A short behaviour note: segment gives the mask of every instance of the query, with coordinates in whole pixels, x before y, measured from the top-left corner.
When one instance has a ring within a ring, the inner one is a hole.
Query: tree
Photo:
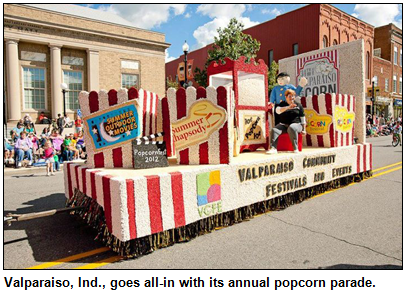
[[[219,36],[214,38],[214,43],[208,53],[208,57],[206,61],[204,69],[196,68],[194,72],[195,74],[195,80],[200,86],[207,87],[207,69],[209,64],[213,61],[223,61],[227,57],[233,60],[237,60],[240,56],[247,56],[247,63],[251,58],[255,58],[257,53],[260,48],[260,42],[253,38],[249,35],[242,32],[244,25],[235,18],[232,18],[226,28],[219,28],[217,31]]]
[[[271,93],[271,92],[274,87],[278,85],[276,79],[276,78],[278,71],[279,66],[278,65],[275,61],[272,61],[271,65],[268,71],[268,92]]]

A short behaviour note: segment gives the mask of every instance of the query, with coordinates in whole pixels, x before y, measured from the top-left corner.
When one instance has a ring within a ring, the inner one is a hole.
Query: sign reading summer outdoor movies
[[[178,151],[184,148],[207,141],[212,133],[220,128],[226,120],[226,111],[222,108],[213,104],[212,102],[205,100],[200,100],[194,103],[193,103],[189,110],[187,117],[172,124],[172,130],[175,147]]]
[[[301,58],[296,60],[296,85],[301,77],[307,77],[308,83],[303,89],[299,96],[305,97],[327,93],[339,93],[339,65],[338,50],[331,50],[314,55]]]
[[[92,140],[93,145],[96,151],[104,148],[122,144],[139,136],[141,132],[139,126],[139,119],[137,109],[137,101],[131,101],[108,109],[85,118],[85,123],[89,136]]]

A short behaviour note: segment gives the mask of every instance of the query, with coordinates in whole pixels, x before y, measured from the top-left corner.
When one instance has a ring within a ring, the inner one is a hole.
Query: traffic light
[[[370,88],[367,88],[367,91],[368,97],[378,97],[380,95],[380,91],[379,87],[374,87],[374,95],[372,95],[372,87],[368,87]]]

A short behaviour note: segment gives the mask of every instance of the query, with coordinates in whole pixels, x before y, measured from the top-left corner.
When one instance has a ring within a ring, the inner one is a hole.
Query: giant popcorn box
[[[102,89],[98,92],[93,91],[89,93],[84,91],[79,94],[79,101],[84,123],[84,137],[86,145],[87,155],[87,166],[90,168],[113,168],[117,167],[128,168],[133,168],[131,140],[141,136],[149,135],[158,132],[162,130],[162,120],[160,116],[160,100],[156,94],[151,92],[140,89],[131,88],[130,90],[124,89],[107,91]]]
[[[253,151],[260,148],[268,149],[269,145],[268,102],[268,83],[267,76],[268,68],[264,61],[260,59],[257,64],[253,58],[246,63],[246,57],[242,56],[237,60],[233,60],[225,58],[224,63],[212,61],[207,70],[208,81],[210,86],[219,87],[219,86],[230,87],[233,89],[235,98],[235,112],[234,123],[237,130],[237,146],[240,146],[240,153],[244,150],[249,150]]]
[[[173,144],[167,144],[168,154],[175,150],[178,164],[228,164],[232,155],[232,133],[233,127],[231,114],[233,95],[232,90],[227,90],[223,87],[209,87],[205,89],[201,87],[197,89],[188,86],[187,90],[181,88],[177,90],[171,88],[167,92],[167,97],[162,100],[163,114],[163,129],[165,133],[165,141]],[[172,134],[170,138],[168,134]]]
[[[307,133],[303,141],[304,146],[312,147],[332,147],[349,146],[353,145],[355,121],[355,97],[351,95],[333,94],[322,94],[320,95],[310,96],[301,98],[301,103],[305,110],[306,119],[307,125],[306,129]]]

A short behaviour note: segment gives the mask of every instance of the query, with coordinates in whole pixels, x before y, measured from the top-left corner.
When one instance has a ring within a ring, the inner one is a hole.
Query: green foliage
[[[272,61],[271,65],[268,71],[268,92],[271,93],[272,89],[276,86],[278,85],[276,79],[277,73],[278,75],[278,64],[274,61]]]
[[[260,48],[260,42],[253,38],[249,35],[242,32],[244,25],[235,18],[232,18],[226,28],[219,28],[217,31],[219,36],[214,38],[214,43],[212,47],[208,52],[208,57],[206,61],[204,69],[196,68],[194,72],[195,74],[195,81],[200,85],[205,87],[207,84],[207,69],[209,64],[213,61],[223,61],[227,57],[233,60],[237,60],[239,57],[243,56],[247,57],[247,61],[256,57],[256,54]]]
[[[166,90],[170,88],[175,88],[177,90],[179,85],[178,84],[177,82],[172,80],[173,79],[168,77],[166,81]]]
[[[202,71],[200,68],[196,67],[194,71],[194,79],[199,85],[203,87],[207,87],[207,67],[205,67]]]

